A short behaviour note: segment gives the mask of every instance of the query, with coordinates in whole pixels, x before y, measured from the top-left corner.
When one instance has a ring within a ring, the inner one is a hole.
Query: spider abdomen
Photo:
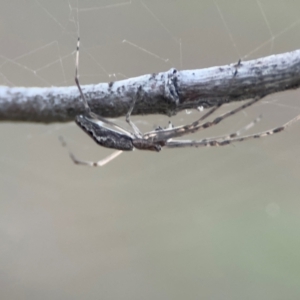
[[[125,151],[130,151],[134,149],[133,141],[131,137],[113,130],[100,126],[94,121],[83,115],[78,115],[75,119],[76,124],[85,132],[93,138],[96,143],[104,147],[109,148]]]

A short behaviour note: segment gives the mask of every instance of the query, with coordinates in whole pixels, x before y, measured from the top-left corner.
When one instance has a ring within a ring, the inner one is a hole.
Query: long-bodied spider
[[[69,155],[75,164],[97,167],[105,165],[123,152],[121,151],[131,151],[135,149],[141,150],[160,151],[162,147],[170,148],[189,147],[201,147],[222,146],[255,138],[260,138],[278,133],[282,131],[300,119],[300,115],[281,126],[257,133],[243,136],[240,135],[247,130],[260,120],[260,117],[238,131],[227,135],[216,137],[211,137],[199,140],[172,140],[176,138],[204,129],[214,126],[218,124],[225,119],[235,114],[256,103],[264,97],[260,95],[240,106],[219,116],[212,121],[202,122],[208,117],[216,111],[221,105],[214,106],[209,111],[196,121],[190,124],[176,127],[170,126],[166,129],[158,128],[155,130],[142,134],[135,124],[130,120],[130,116],[136,101],[141,96],[142,90],[142,86],[138,87],[135,98],[133,100],[126,117],[126,121],[132,127],[133,133],[104,118],[92,112],[80,86],[78,74],[80,38],[78,38],[76,54],[75,82],[77,86],[86,111],[85,114],[76,116],[75,121],[84,131],[94,139],[96,143],[104,147],[115,149],[117,150],[107,157],[97,162],[78,160],[73,153],[69,150]],[[65,141],[61,138],[62,145],[67,147]]]

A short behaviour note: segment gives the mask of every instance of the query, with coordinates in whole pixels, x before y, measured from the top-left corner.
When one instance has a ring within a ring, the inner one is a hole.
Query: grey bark
[[[118,117],[126,114],[132,101],[137,94],[137,89],[141,86],[141,96],[137,100],[132,114],[164,114],[171,115],[181,110],[195,108],[202,106],[206,108],[222,103],[227,103],[235,101],[239,101],[257,96],[264,96],[281,91],[298,88],[300,84],[300,49],[291,52],[274,55],[249,61],[243,61],[228,65],[195,70],[181,70],[172,69],[166,72],[151,74],[114,82],[82,86],[83,92],[93,112],[103,117]],[[80,99],[78,90],[76,86],[68,87],[51,87],[43,88],[21,87],[10,87],[0,86],[0,121],[15,121],[48,123],[59,122],[66,122],[74,120],[75,116],[84,113],[84,107]]]

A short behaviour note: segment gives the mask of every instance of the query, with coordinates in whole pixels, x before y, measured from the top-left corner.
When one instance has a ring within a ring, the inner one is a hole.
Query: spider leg
[[[69,155],[72,160],[75,164],[88,166],[95,167],[99,167],[103,166],[111,161],[121,154],[123,151],[120,150],[116,151],[115,151],[110,155],[103,159],[96,162],[89,161],[85,161],[77,159],[76,157],[69,148],[63,137],[60,136],[59,139],[63,147],[67,148],[69,153]]]
[[[240,137],[231,137],[227,138],[228,136],[198,140],[199,141],[193,140],[168,140],[165,145],[168,148],[191,147],[204,147],[219,146],[223,146],[228,145],[232,143],[245,141],[251,139],[261,138],[275,134],[281,132],[289,127],[294,123],[300,120],[300,114],[294,118],[281,126],[258,133]]]
[[[242,135],[242,134],[250,129],[262,119],[262,115],[261,115],[255,119],[251,122],[242,128],[235,132],[227,135],[215,137],[205,139],[208,141],[215,140],[222,140],[231,139]]]
[[[251,122],[236,132],[235,134],[232,134],[228,137],[232,138],[236,136],[240,136],[241,135],[245,132],[252,128],[254,126],[259,122],[261,121],[262,117],[262,115],[259,116]]]
[[[221,104],[223,103],[219,104],[213,107],[205,114],[200,118],[196,121],[198,122],[202,121],[208,117],[212,114],[223,105]]]
[[[285,130],[300,119],[300,115],[297,116],[281,126],[264,131],[258,133],[240,137],[237,137],[222,141],[222,144],[220,145],[225,145],[234,142],[240,142],[245,141],[249,139],[254,139],[261,138],[275,134],[281,132]]]
[[[75,72],[75,82],[77,86],[81,96],[81,98],[85,107],[86,110],[90,115],[91,111],[91,110],[85,97],[82,91],[79,81],[79,77],[78,73],[79,67],[79,53],[80,41],[80,37],[78,37],[76,51],[76,55]]]
[[[76,50],[76,54],[75,73],[75,82],[80,93],[80,95],[87,113],[91,118],[102,122],[105,124],[112,126],[117,129],[126,134],[132,137],[132,135],[129,131],[106,119],[92,112],[87,100],[84,95],[81,88],[79,81],[79,59],[80,41],[80,37],[78,37],[77,45]]]
[[[187,134],[196,132],[196,131],[208,128],[216,125],[225,119],[237,113],[254,104],[259,101],[262,97],[259,96],[242,105],[237,108],[227,112],[224,114],[216,118],[212,121],[204,122],[206,123],[200,123],[207,114],[211,114],[210,111],[204,116],[198,120],[188,125],[176,127],[172,129],[161,131],[151,132],[144,135],[144,139],[151,139],[154,141],[162,141],[182,136]],[[218,107],[213,108],[216,110]]]
[[[96,167],[101,167],[105,165],[114,159],[122,153],[124,151],[120,151],[120,150],[112,153],[112,154],[105,158],[96,162],[89,161],[85,161],[79,160],[72,154],[74,153],[69,152],[71,158],[75,164],[87,166]]]
[[[140,138],[142,137],[142,133],[141,132],[135,124],[131,121],[130,117],[134,107],[137,99],[140,95],[141,90],[141,86],[139,86],[139,87],[130,107],[129,110],[126,115],[126,122],[130,125],[133,130],[135,135]]]
[[[133,130],[135,137],[137,137],[142,138],[142,134],[138,127],[131,121],[130,117],[136,102],[136,101],[140,94],[141,90],[141,86],[139,86],[138,90],[135,97],[134,96],[133,101],[130,106],[129,110],[126,115],[126,122],[130,125]],[[90,110],[89,115],[94,119],[98,120],[102,122],[110,125],[114,127],[124,133],[125,133],[130,136],[133,137],[132,133],[127,130],[108,120],[102,117],[101,117],[94,113]]]
[[[185,126],[174,127],[174,126],[169,120],[169,126],[164,129],[160,126],[158,126],[155,130],[148,132],[143,135],[143,138],[147,139],[158,140],[164,140],[169,138],[161,138],[161,136],[158,137],[157,132],[159,130],[162,135],[165,133],[170,135],[171,133],[180,128],[185,127]],[[212,114],[219,108],[223,105],[222,104],[218,104],[210,109],[207,113],[200,117],[196,122],[200,122],[202,121]],[[174,137],[176,136],[171,136]]]

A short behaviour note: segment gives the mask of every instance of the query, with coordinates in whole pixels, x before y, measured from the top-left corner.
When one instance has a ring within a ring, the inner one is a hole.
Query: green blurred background
[[[74,123],[45,125],[1,123],[0,130],[0,299],[275,299],[298,299],[300,295],[300,173],[299,142],[300,124],[272,137],[219,148],[167,150],[157,153],[135,152],[125,153],[103,168],[93,169],[73,165],[57,137],[63,135],[79,158],[94,160],[101,159],[112,152],[95,145]],[[0,3],[0,84],[12,86],[61,86],[74,84],[74,56],[78,31],[81,37],[80,83],[106,82],[176,68],[193,69],[219,65],[300,49],[300,2],[290,0],[204,1],[178,1],[174,0],[146,1],[85,1],[7,0]],[[199,134],[199,138],[231,132],[240,128],[262,113],[264,118],[251,132],[267,129],[281,124],[300,113],[300,91],[296,90],[272,95],[254,107],[213,128]],[[155,125],[165,126],[170,119],[165,116],[135,116],[133,121],[144,131],[152,130]],[[171,119],[175,125],[186,124],[198,118],[200,113],[195,111],[181,113]],[[229,105],[222,110],[232,109],[236,105]]]

